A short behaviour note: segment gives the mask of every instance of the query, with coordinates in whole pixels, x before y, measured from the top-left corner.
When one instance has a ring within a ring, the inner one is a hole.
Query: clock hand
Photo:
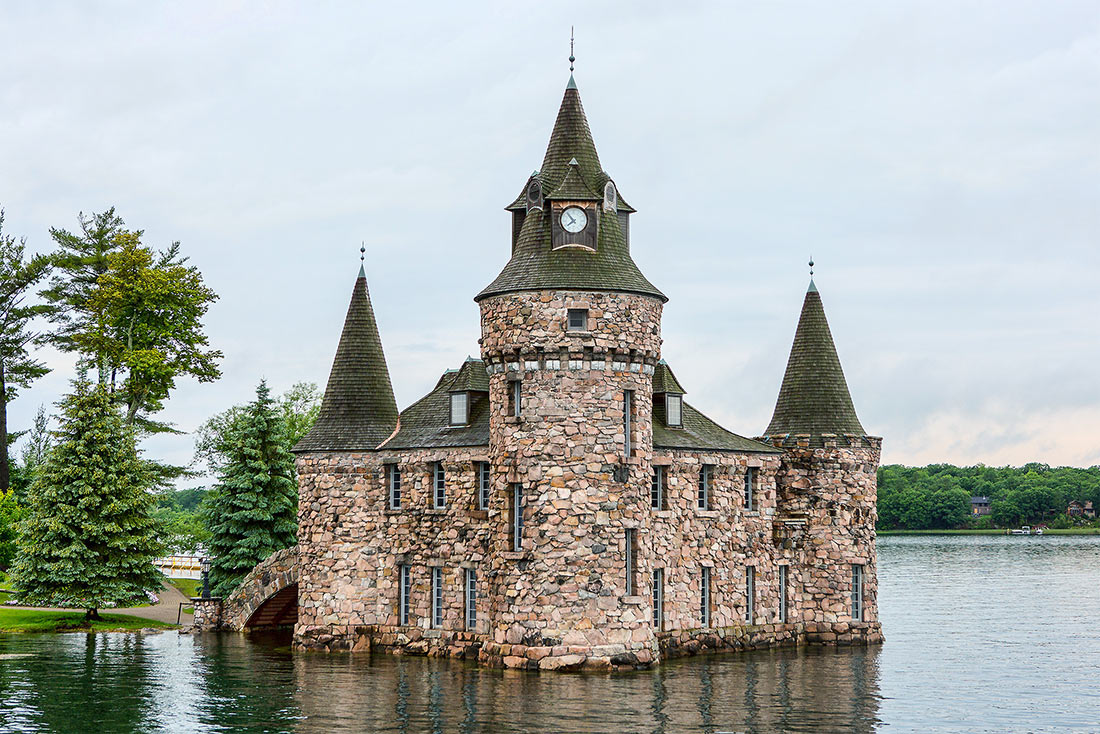
[[[573,215],[567,213],[567,215],[569,219],[569,224],[574,224],[576,221]]]

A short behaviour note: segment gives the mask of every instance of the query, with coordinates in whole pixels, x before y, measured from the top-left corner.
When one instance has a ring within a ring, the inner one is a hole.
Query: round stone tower
[[[640,272],[629,254],[629,207],[600,165],[575,82],[570,78],[541,169],[530,176],[517,200],[508,209],[513,215],[512,257],[499,276],[476,297],[481,309],[481,353],[489,373],[491,413],[489,428],[494,487],[489,516],[498,518],[490,556],[489,635],[482,656],[539,658],[541,668],[612,665],[624,660],[652,660],[656,653],[648,578],[652,565],[644,540],[650,521],[646,506],[652,469],[652,375],[660,358],[662,306],[667,299]]]

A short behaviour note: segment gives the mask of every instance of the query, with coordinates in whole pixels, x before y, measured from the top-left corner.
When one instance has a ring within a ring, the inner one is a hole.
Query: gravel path
[[[131,615],[136,617],[174,624],[176,623],[180,602],[189,602],[188,597],[184,596],[177,588],[166,581],[158,596],[159,600],[156,605],[131,608],[120,608],[100,609],[100,613],[115,613]],[[15,606],[9,608],[22,609],[29,609],[41,611],[81,611],[69,608],[45,607],[33,607]],[[183,613],[180,618],[181,625],[185,626],[192,625],[194,615]]]

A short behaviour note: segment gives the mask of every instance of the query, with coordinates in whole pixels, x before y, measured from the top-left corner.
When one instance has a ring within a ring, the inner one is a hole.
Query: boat
[[[1041,528],[1037,528],[1034,533],[1036,535],[1043,535],[1045,529]]]
[[[1009,534],[1014,535],[1032,535],[1030,526],[1023,526],[1018,529],[1013,529],[1009,530]]]

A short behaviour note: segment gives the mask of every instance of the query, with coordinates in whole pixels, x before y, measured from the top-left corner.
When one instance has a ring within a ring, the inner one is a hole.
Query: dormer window
[[[465,392],[450,393],[450,426],[465,426],[468,422],[468,394]]]
[[[666,425],[669,427],[682,427],[682,395],[676,394],[666,393]]]
[[[588,309],[568,309],[568,331],[588,331]]]

